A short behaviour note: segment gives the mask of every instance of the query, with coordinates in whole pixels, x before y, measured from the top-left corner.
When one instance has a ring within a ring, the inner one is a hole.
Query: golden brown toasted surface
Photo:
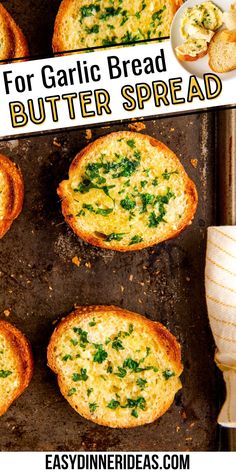
[[[219,73],[223,73],[231,71],[236,69],[236,36],[235,32],[230,32],[229,30],[223,29],[216,33],[213,37],[210,43],[208,51],[209,55],[209,65],[211,69],[215,72]]]
[[[6,321],[0,320],[0,416],[4,414],[15,399],[23,393],[23,392],[29,384],[33,373],[33,359],[30,344],[24,335],[15,327]]]
[[[74,312],[62,320],[56,328],[51,338],[48,348],[48,365],[57,374],[59,386],[62,394],[76,411],[87,419],[99,424],[115,428],[129,428],[152,422],[165,413],[172,403],[176,392],[182,387],[179,377],[182,371],[180,346],[175,338],[164,326],[157,322],[153,322],[138,314],[112,306],[90,306],[88,307],[77,307]]]
[[[23,33],[14,20],[1,3],[0,4],[0,60],[7,60],[24,57],[28,56],[29,53],[27,43]]]
[[[9,158],[5,156],[0,154],[0,238],[2,238],[9,229],[13,221],[17,218],[20,213],[22,209],[24,194],[24,187],[23,178],[20,169]]]
[[[62,200],[62,211],[65,219],[79,237],[96,246],[121,251],[135,250],[150,246],[178,235],[185,227],[191,223],[197,207],[197,192],[194,184],[188,177],[182,165],[174,153],[162,143],[147,135],[125,131],[107,135],[90,144],[75,157],[69,169],[69,180],[62,181],[58,189],[58,193]]]
[[[98,0],[95,2],[88,0],[63,0],[60,6],[55,23],[53,39],[53,50],[56,52],[68,51],[81,48],[89,48],[97,46],[105,46],[147,39],[165,37],[170,35],[170,28],[174,14],[182,3],[182,0],[134,0],[131,2],[128,0],[114,0],[111,4],[110,0]]]

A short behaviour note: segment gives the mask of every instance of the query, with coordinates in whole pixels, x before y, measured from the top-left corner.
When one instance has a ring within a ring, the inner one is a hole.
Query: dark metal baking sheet
[[[204,259],[206,227],[216,221],[215,206],[215,114],[211,112],[145,122],[146,126],[145,132],[162,140],[178,154],[188,173],[197,184],[200,200],[197,214],[193,224],[179,238],[140,252],[123,254],[105,251],[88,246],[76,237],[63,221],[56,189],[59,182],[66,177],[69,165],[75,154],[89,142],[85,130],[75,130],[46,136],[27,138],[0,143],[0,151],[11,157],[20,165],[24,175],[26,187],[24,210],[0,244],[0,315],[2,319],[10,311],[8,320],[14,323],[26,333],[33,345],[35,361],[34,377],[27,391],[17,400],[0,420],[0,450],[121,450],[125,451],[186,450],[217,450],[219,446],[219,436],[216,421],[219,405],[219,394],[222,388],[213,360],[214,344],[208,323],[204,295]],[[182,377],[183,389],[177,394],[174,404],[164,416],[153,424],[131,430],[114,430],[98,426],[85,420],[75,413],[59,393],[55,377],[46,366],[46,347],[55,322],[72,309],[74,304],[98,304],[114,304],[139,312],[154,320],[162,321],[178,338],[183,348],[184,373]],[[54,20],[61,0],[16,0],[3,2],[27,36],[31,55],[51,55],[51,42]],[[112,131],[108,126],[92,130],[92,139]],[[112,126],[112,130],[127,129],[128,124],[117,124]],[[71,262],[74,255],[81,259],[79,268]],[[198,159],[197,169],[191,165],[191,159]]]
[[[184,117],[159,119],[145,122],[145,132],[163,141],[177,153],[190,176],[196,182],[199,194],[199,206],[194,222],[176,239],[142,251],[124,254],[98,249],[84,243],[75,236],[63,220],[56,191],[58,183],[67,176],[69,164],[77,152],[88,143],[85,131],[80,130],[0,143],[0,151],[13,158],[21,167],[26,182],[24,211],[0,243],[0,273],[1,277],[0,312],[3,319],[5,309],[10,311],[9,321],[13,322],[27,334],[33,346],[35,359],[35,372],[31,385],[0,420],[0,450],[134,450],[138,451],[171,450],[217,450],[219,445],[216,421],[218,410],[218,378],[213,360],[214,345],[208,322],[204,296],[204,259],[206,227],[215,222],[215,142],[214,138],[215,118],[214,113],[203,113]],[[70,312],[74,304],[115,304],[143,314],[151,319],[161,321],[178,337],[183,349],[184,373],[182,377],[183,389],[177,394],[174,404],[164,416],[153,424],[131,430],[114,430],[96,425],[80,417],[60,395],[55,378],[46,365],[46,347],[56,320]],[[110,132],[111,128],[106,126],[92,130],[92,139]],[[128,124],[112,125],[112,131],[127,129]],[[74,255],[82,260],[79,267],[71,262]],[[196,169],[191,163],[191,159],[198,159]]]

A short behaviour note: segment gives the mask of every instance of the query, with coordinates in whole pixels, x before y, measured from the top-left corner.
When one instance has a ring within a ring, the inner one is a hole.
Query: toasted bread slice
[[[76,234],[86,241],[96,246],[119,251],[137,250],[153,245],[177,235],[192,221],[197,205],[197,193],[194,183],[189,179],[177,157],[168,147],[150,136],[137,133],[124,131],[110,134],[101,138],[90,144],[75,157],[69,169],[69,180],[62,181],[58,189],[58,194],[62,200],[62,211],[65,218]]]
[[[0,416],[4,414],[15,399],[22,394],[29,384],[33,373],[33,361],[31,349],[29,342],[21,332],[21,331],[6,321],[0,320]]]
[[[164,37],[169,36],[171,23],[175,13],[182,3],[182,0],[134,0],[131,2],[127,0],[116,1],[111,4],[110,0],[103,0],[100,2],[92,2],[89,0],[63,0],[60,6],[55,23],[53,39],[53,48],[54,52],[68,51],[83,48],[92,48],[98,46],[112,45],[122,43],[126,43],[139,40]]]
[[[129,428],[152,422],[164,414],[173,402],[175,394],[182,387],[179,377],[182,371],[180,347],[176,339],[164,326],[157,322],[153,322],[140,315],[112,306],[91,306],[89,307],[79,307],[70,315],[63,319],[56,328],[51,338],[48,348],[48,365],[57,374],[59,386],[62,394],[76,411],[86,418],[98,424],[115,428]]]
[[[0,238],[2,238],[9,229],[13,221],[17,218],[20,213],[22,209],[24,194],[24,187],[23,178],[20,170],[9,158],[5,156],[0,154]]]
[[[0,60],[11,60],[17,58],[22,58],[28,56],[29,52],[26,40],[21,30],[17,25],[11,16],[3,6],[0,2]]]
[[[220,73],[228,72],[236,69],[236,41],[234,41],[235,35],[227,30],[221,30],[214,35],[210,43],[208,51],[209,55],[209,65],[211,69],[215,72]]]
[[[208,46],[208,44],[206,40],[200,39],[191,39],[191,38],[186,41],[180,46],[178,46],[175,50],[177,56],[179,60],[184,61],[195,61],[203,57],[207,54]]]

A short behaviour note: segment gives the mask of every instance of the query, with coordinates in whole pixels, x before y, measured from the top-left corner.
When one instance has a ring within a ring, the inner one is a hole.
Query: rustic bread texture
[[[203,57],[207,54],[208,47],[208,43],[204,40],[193,39],[191,38],[186,41],[180,46],[178,46],[175,50],[177,56],[179,60],[184,61],[188,61],[192,62],[197,60]]]
[[[20,396],[30,383],[33,371],[33,359],[30,344],[23,334],[15,327],[6,321],[0,320],[0,416],[4,414],[17,397]]]
[[[24,187],[23,178],[20,170],[9,158],[5,156],[0,154],[0,238],[2,238],[9,229],[14,220],[18,217],[22,209],[24,194]]]
[[[57,375],[59,386],[62,394],[76,411],[87,419],[99,424],[115,428],[129,428],[152,422],[165,413],[172,403],[176,392],[182,387],[179,377],[182,371],[180,347],[176,339],[164,326],[157,322],[153,322],[140,315],[112,306],[90,306],[88,307],[77,307],[75,311],[61,321],[53,333],[48,348],[48,365]]]
[[[128,0],[115,1],[112,5],[109,0],[102,0],[95,2],[88,0],[63,0],[60,6],[55,22],[53,40],[53,48],[54,52],[68,51],[83,48],[92,48],[98,46],[111,45],[146,39],[170,36],[170,28],[174,14],[182,4],[182,0],[134,0],[131,2]]]
[[[62,211],[65,218],[76,234],[84,240],[96,246],[119,251],[135,250],[150,246],[178,235],[192,220],[196,210],[198,200],[195,185],[188,177],[177,157],[166,145],[147,135],[125,131],[107,135],[90,144],[75,157],[69,169],[69,180],[62,181],[58,189],[58,194],[62,200]]]
[[[11,60],[16,58],[20,58],[28,56],[29,54],[27,43],[25,38],[21,30],[17,25],[11,16],[3,6],[0,2],[0,60]]]
[[[231,32],[228,30],[221,30],[214,35],[210,43],[208,51],[209,55],[209,65],[211,69],[215,72],[220,73],[228,72],[232,70],[236,69],[236,37],[235,32]]]

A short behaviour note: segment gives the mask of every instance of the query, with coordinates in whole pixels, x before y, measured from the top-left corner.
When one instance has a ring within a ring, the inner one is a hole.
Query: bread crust
[[[69,9],[74,0],[62,0],[62,1],[59,7],[54,26],[54,30],[52,42],[52,48],[55,53],[57,53],[65,51],[64,43],[63,43],[60,31],[61,24],[63,20],[67,15]],[[172,2],[173,14],[177,13],[176,12],[180,7],[183,3],[183,0],[172,0]]]
[[[21,172],[19,168],[9,158],[4,155],[0,154],[0,171],[3,175],[4,181],[5,181],[6,191],[3,202],[2,203],[4,207],[3,214],[3,218],[0,219],[0,239],[4,236],[11,226],[13,222],[19,215],[22,209],[24,196],[24,186],[23,177]]]
[[[218,31],[213,37],[210,42],[208,50],[209,58],[209,67],[215,72],[220,73],[224,73],[229,72],[236,69],[236,59],[234,66],[230,67],[222,67],[219,71],[219,69],[215,67],[214,60],[214,55],[213,51],[215,43],[218,41],[220,37],[222,37],[222,41],[228,43],[232,43],[236,42],[236,34],[226,29],[225,29]]]
[[[5,60],[28,57],[29,53],[28,45],[25,37],[22,31],[18,25],[17,25],[12,17],[0,2],[0,18],[2,18],[6,25],[9,32],[9,52],[7,57],[2,57],[1,60]]]
[[[177,50],[176,51],[176,55],[178,59],[182,61],[193,62],[203,57],[207,54],[208,50],[206,49],[207,50],[203,51],[195,56],[192,56],[187,54],[183,54]]]
[[[175,161],[177,166],[181,171],[185,177],[186,186],[185,189],[191,201],[188,212],[183,220],[181,225],[178,229],[171,232],[168,237],[161,238],[157,236],[157,238],[150,244],[144,241],[130,246],[124,246],[122,247],[114,241],[108,246],[102,238],[97,238],[79,228],[76,222],[76,218],[70,214],[70,206],[66,190],[67,180],[60,182],[57,192],[62,201],[62,212],[66,222],[70,225],[75,234],[88,243],[103,248],[122,252],[139,250],[148,247],[155,245],[165,240],[171,239],[178,236],[192,221],[196,211],[198,202],[198,196],[195,184],[187,175],[177,157],[165,144],[150,136],[145,134],[141,134],[130,131],[119,132],[114,132],[99,138],[94,142],[89,144],[76,155],[69,168],[69,180],[71,179],[74,173],[80,166],[85,155],[90,151],[96,149],[97,143],[103,143],[107,138],[108,135],[111,140],[114,137],[125,135],[127,139],[132,139],[135,135],[138,139],[149,140],[151,145],[168,154]]]
[[[7,411],[10,406],[23,392],[28,386],[31,380],[33,373],[33,357],[31,347],[29,342],[25,336],[21,331],[11,324],[3,320],[0,320],[0,332],[7,339],[11,346],[17,365],[18,374],[20,378],[20,384],[18,388],[14,393],[10,399],[5,404],[0,406],[0,417]]]
[[[96,314],[101,313],[108,318],[114,314],[126,319],[130,322],[138,322],[149,331],[151,337],[156,338],[159,344],[164,348],[176,374],[176,378],[180,376],[183,370],[183,366],[181,360],[181,350],[180,345],[174,336],[161,323],[152,321],[142,315],[114,306],[97,305],[95,306],[77,306],[75,310],[60,321],[56,327],[50,339],[47,350],[48,367],[56,374],[59,387],[62,394],[72,407],[77,411],[73,403],[73,400],[67,394],[67,389],[63,381],[63,375],[58,371],[55,360],[54,353],[54,349],[57,343],[68,324],[70,324],[73,320],[84,319],[92,319]],[[140,418],[134,420],[131,416],[128,424],[122,425],[122,428],[131,428],[153,422],[163,415],[169,408],[173,401],[173,397],[170,401],[166,402],[162,410],[158,412],[153,412],[152,418],[148,421]],[[114,422],[108,422],[101,420],[94,419],[92,415],[83,410],[79,413],[87,419],[95,422],[103,426],[108,426],[113,428],[117,428],[121,427],[119,424],[114,424]],[[181,389],[181,381],[179,387]]]

